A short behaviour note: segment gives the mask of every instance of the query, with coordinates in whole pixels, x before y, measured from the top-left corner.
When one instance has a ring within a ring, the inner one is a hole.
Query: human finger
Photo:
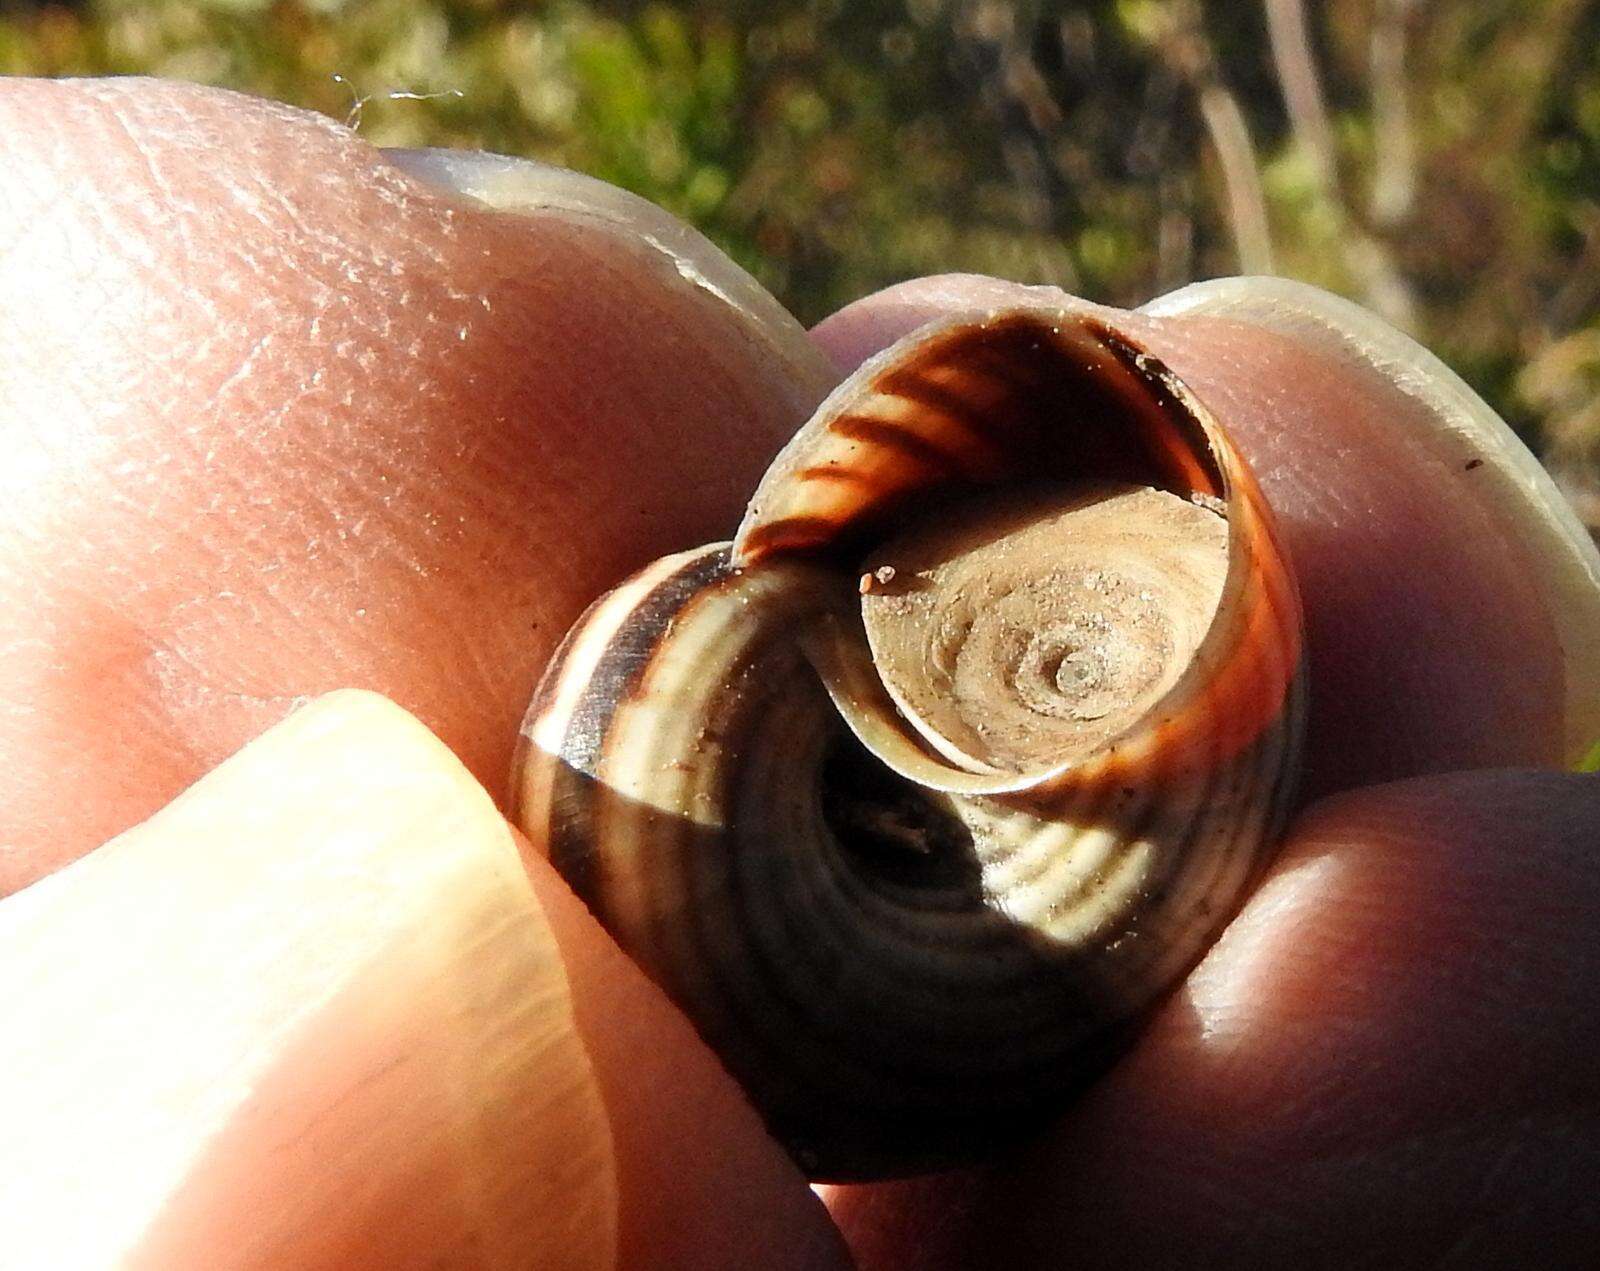
[[[417,156],[406,172],[341,125],[273,103],[189,85],[135,80],[57,82],[0,82],[1,232],[9,240],[0,285],[0,431],[8,458],[0,473],[0,759],[0,894],[17,888],[135,823],[307,696],[351,684],[380,690],[421,715],[493,792],[503,788],[520,716],[552,645],[593,596],[654,555],[725,534],[766,459],[825,389],[832,375],[793,320],[707,242],[643,203],[594,182],[502,161],[473,169],[479,186],[497,172],[514,187],[463,194],[461,172]]]
[[[1310,720],[1305,779],[1312,794],[1460,767],[1568,763],[1600,738],[1600,555],[1532,457],[1480,401],[1429,353],[1345,303],[1287,279],[1236,279],[1175,293],[1137,314],[1102,310],[1174,368],[1206,402],[1252,464],[1283,527],[1306,607]],[[962,275],[906,283],[858,302],[823,323],[814,335],[844,369],[940,314],[1026,303],[1079,304],[1058,292]]]

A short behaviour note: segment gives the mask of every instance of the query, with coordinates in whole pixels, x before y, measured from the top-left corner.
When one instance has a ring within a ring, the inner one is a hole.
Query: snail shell
[[[735,539],[658,561],[594,604],[559,648],[527,715],[515,782],[515,816],[620,943],[687,1013],[809,1175],[843,1180],[911,1173],[984,1155],[1040,1127],[1118,1052],[1142,1014],[1190,968],[1234,911],[1270,852],[1292,797],[1303,718],[1300,607],[1283,551],[1254,479],[1202,403],[1154,358],[1098,318],[1031,307],[968,315],[922,328],[865,365],[827,399],[764,476]]]

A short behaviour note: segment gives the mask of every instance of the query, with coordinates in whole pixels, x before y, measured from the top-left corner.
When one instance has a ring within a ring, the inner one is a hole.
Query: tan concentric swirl
[[[1191,967],[1233,913],[1268,857],[1291,800],[1303,722],[1300,608],[1282,550],[1254,480],[1203,405],[1156,360],[1101,321],[1050,309],[1016,309],[951,318],[920,330],[870,361],[833,393],[768,470],[733,541],[658,561],[594,604],[560,648],[531,705],[517,762],[515,816],[626,950],[686,1012],[808,1174],[836,1180],[906,1174],[982,1157],[1037,1130],[1115,1057],[1151,1005]]]

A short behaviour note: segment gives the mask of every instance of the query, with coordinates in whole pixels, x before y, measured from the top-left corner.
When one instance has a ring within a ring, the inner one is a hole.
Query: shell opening
[[[829,398],[768,470],[733,543],[734,563],[750,569],[776,559],[811,559],[858,584],[867,631],[830,630],[812,643],[836,645],[812,658],[852,731],[883,762],[909,779],[968,794],[1018,791],[1077,772],[1082,780],[1155,753],[1203,755],[1247,745],[1278,707],[1298,650],[1287,647],[1276,674],[1218,670],[1237,646],[1296,641],[1293,586],[1283,580],[1253,481],[1204,407],[1160,362],[1093,317],[1018,310],[958,318],[914,335],[863,367]],[[1018,507],[1056,519],[1043,488],[1054,489],[1063,525],[1025,551],[999,538],[964,567],[931,556],[911,540],[930,535],[946,557],[964,555],[949,539],[996,539],[983,520],[1016,525]],[[1151,516],[1167,528],[1134,547],[1114,532],[1124,513]],[[1007,569],[1013,555],[1028,555],[1036,577],[999,587],[982,576]],[[1263,580],[1263,615],[1239,619],[1243,591]],[[1228,706],[1236,723],[1217,731],[1200,699]],[[966,530],[948,531],[940,518],[960,520]],[[923,588],[935,593],[932,601],[907,600]],[[1143,501],[1104,497],[1113,490]]]
[[[892,578],[862,596],[861,607],[871,657],[899,713],[927,743],[951,762],[974,772],[1044,773],[1091,755],[1138,721],[1177,682],[1209,630],[1222,595],[1230,561],[1227,524],[1217,512],[1166,491],[1124,484],[1083,483],[1048,487],[1016,487],[923,515],[869,557],[866,569]]]

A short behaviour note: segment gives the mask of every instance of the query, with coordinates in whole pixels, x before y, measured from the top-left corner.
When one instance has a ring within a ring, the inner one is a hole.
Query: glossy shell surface
[[[864,1178],[910,1173],[981,1157],[1040,1128],[1116,1055],[1149,1007],[1191,967],[1232,914],[1269,856],[1293,795],[1304,707],[1300,615],[1293,581],[1258,485],[1202,403],[1156,360],[1103,321],[1047,308],[960,315],[916,332],[865,365],[828,398],[763,478],[734,540],[658,561],[594,604],[560,648],[529,711],[516,775],[516,817],[622,945],[686,1012],[802,1166],[816,1178]]]

